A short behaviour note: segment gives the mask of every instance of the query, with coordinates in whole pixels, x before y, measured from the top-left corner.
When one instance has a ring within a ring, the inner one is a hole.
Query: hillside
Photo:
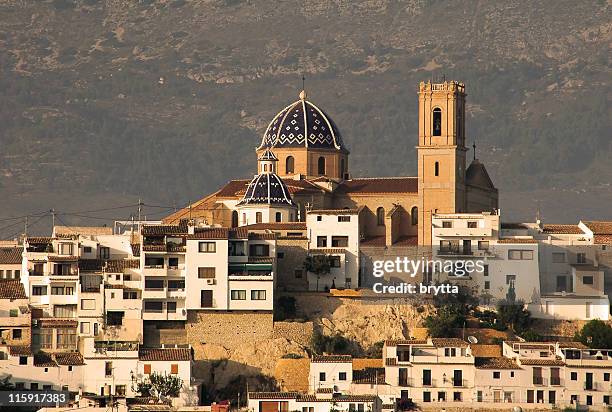
[[[501,193],[504,219],[533,219],[539,207],[545,220],[574,222],[579,219],[612,219],[612,179],[610,129],[609,45],[611,38],[610,2],[557,0],[531,1],[370,0],[361,2],[316,0],[272,2],[263,0],[59,0],[45,1],[1,0],[0,9],[0,219],[39,210],[87,210],[135,203],[139,199],[171,208],[198,198],[232,178],[250,176],[255,170],[254,150],[267,123],[280,109],[297,97],[303,73],[310,98],[335,119],[351,152],[350,170],[354,176],[416,174],[417,82],[443,76],[466,82],[469,103],[468,142],[477,141],[477,156],[484,162]],[[102,222],[79,216],[64,217],[68,224]],[[132,208],[95,217],[129,218]],[[0,237],[9,236],[15,227],[0,233]]]

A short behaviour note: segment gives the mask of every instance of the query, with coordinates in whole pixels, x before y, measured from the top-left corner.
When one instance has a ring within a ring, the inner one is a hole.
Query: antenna
[[[475,162],[476,158],[476,144],[474,140],[472,147],[473,147],[473,159]]]

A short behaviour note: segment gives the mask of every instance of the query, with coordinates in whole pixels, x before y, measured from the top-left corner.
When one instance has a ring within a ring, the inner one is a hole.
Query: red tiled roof
[[[403,246],[414,246],[418,245],[418,237],[416,236],[402,236],[396,240],[393,244],[392,246],[402,247]]]
[[[78,352],[59,352],[54,355],[57,364],[62,365],[84,365],[83,356]]]
[[[144,361],[188,361],[192,359],[191,349],[185,348],[155,348],[153,349],[140,349],[139,354],[139,360]]]
[[[498,240],[498,243],[505,244],[533,244],[537,243],[537,240],[529,238],[502,238]]]
[[[32,356],[33,352],[30,346],[9,346],[9,352],[11,356]]]
[[[521,364],[524,365],[547,366],[562,366],[566,364],[561,360],[553,359],[548,359],[528,358],[523,358],[525,359],[520,359]]]
[[[311,360],[312,363],[352,363],[352,355],[314,355]]]
[[[295,399],[300,395],[296,392],[249,392],[248,395],[250,399]]]
[[[385,368],[367,368],[363,370],[353,370],[353,383],[370,384],[378,383],[379,384],[385,384]]]
[[[397,340],[387,340],[385,341],[385,345],[389,346],[406,345],[418,345],[427,344],[427,340],[411,339],[406,340],[404,339],[401,339]]]
[[[588,347],[581,342],[571,341],[567,342],[559,342],[559,347],[562,348],[581,349],[588,349]]]
[[[397,363],[397,358],[386,358],[385,361],[385,365],[388,366],[395,366],[399,363]]]
[[[0,299],[27,299],[23,285],[18,279],[0,279]]]
[[[374,237],[370,237],[365,239],[360,242],[360,246],[365,247],[384,247],[386,243],[385,244],[386,241],[385,236],[376,236]]]
[[[415,177],[380,177],[378,178],[357,178],[345,181],[340,184],[336,190],[338,193],[363,194],[392,193],[418,193],[418,179]]]
[[[178,225],[147,225],[143,226],[141,231],[143,236],[153,236],[176,235],[183,235],[188,233],[187,225],[187,221],[182,219]]]
[[[75,261],[77,261],[79,257],[75,256],[65,256],[49,255],[48,257],[48,261],[53,262]]]
[[[520,369],[519,365],[512,359],[504,357],[490,357],[486,358],[478,357],[475,360],[475,366],[480,369]]]
[[[360,247],[386,247],[386,240],[385,236],[375,236],[364,239],[360,243]],[[418,246],[418,236],[401,236],[391,245],[397,247],[401,247]]]
[[[596,235],[612,235],[612,221],[583,221],[582,223],[586,226]]]
[[[308,214],[319,215],[348,215],[357,214],[359,213],[359,209],[321,209],[319,210],[311,210],[307,212]]]
[[[46,244],[51,243],[52,239],[51,237],[27,237],[27,239],[26,239],[29,244]]]
[[[187,235],[187,239],[197,239],[195,240],[202,239],[229,239],[229,228],[214,228],[200,228],[196,229],[194,234]]]
[[[53,359],[50,354],[43,352],[38,352],[38,353],[34,355],[34,366],[39,367],[57,367],[57,364]]]
[[[17,247],[11,247],[9,248],[0,248],[0,264],[20,264],[22,261],[22,249]]]
[[[282,222],[280,223],[258,223],[244,226],[242,227],[251,230],[263,230],[267,229],[272,230],[306,230],[306,222]]]
[[[312,249],[308,250],[309,254],[347,254],[346,249],[340,248],[320,248],[318,249]]]
[[[599,244],[612,245],[612,235],[594,235],[594,242],[595,244]]]
[[[552,234],[583,234],[583,232],[578,225],[568,224],[544,224],[542,229],[543,233]]]
[[[78,264],[81,271],[92,272],[102,272],[103,267],[106,273],[122,273],[126,269],[138,269],[140,265],[140,259],[115,259],[111,260],[91,259],[80,259]]]
[[[76,328],[78,324],[77,320],[66,319],[48,318],[42,318],[38,320],[39,327],[44,328]]]
[[[465,347],[469,346],[468,342],[458,338],[432,338],[432,342],[434,346],[439,347]]]

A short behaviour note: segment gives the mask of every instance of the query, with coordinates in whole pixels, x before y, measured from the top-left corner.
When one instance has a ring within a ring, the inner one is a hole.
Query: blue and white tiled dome
[[[294,147],[326,148],[347,151],[343,144],[339,130],[331,118],[322,110],[306,99],[305,91],[301,91],[299,100],[286,107],[273,118],[264,134],[261,144],[258,149],[267,148]]]
[[[287,187],[280,177],[273,173],[263,173],[255,176],[249,184],[245,193],[238,205],[262,204],[295,206],[289,191]]]

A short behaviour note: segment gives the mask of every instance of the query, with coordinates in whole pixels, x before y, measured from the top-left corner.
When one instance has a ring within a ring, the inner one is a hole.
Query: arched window
[[[340,178],[344,178],[345,176],[346,171],[345,170],[345,160],[346,159],[342,158],[340,164]]]
[[[256,223],[262,223],[262,212],[256,212]]]
[[[325,175],[326,164],[325,163],[325,157],[321,156],[318,160],[318,174],[321,175]]]
[[[242,217],[242,221],[243,225],[246,225],[247,221],[247,214],[245,213],[243,213]]]
[[[411,210],[411,223],[414,227],[415,226],[418,224],[418,209],[415,205]]]
[[[434,165],[434,174],[435,176],[439,176],[439,162],[436,161]]]
[[[294,157],[292,156],[288,156],[286,159],[286,174],[294,173]]]
[[[385,211],[383,207],[378,207],[377,210],[376,215],[377,213],[377,224],[380,226],[384,226],[385,224]]]
[[[232,214],[231,223],[231,227],[234,228],[238,226],[238,213],[237,211],[233,211]]]
[[[267,170],[267,164],[263,164],[263,171],[266,172]]]
[[[282,222],[282,213],[280,212],[276,212],[275,215],[275,221],[278,222]]]
[[[433,111],[433,126],[432,135],[435,136],[441,136],[441,132],[442,126],[441,127],[442,117],[442,112],[440,108],[435,108]]]

